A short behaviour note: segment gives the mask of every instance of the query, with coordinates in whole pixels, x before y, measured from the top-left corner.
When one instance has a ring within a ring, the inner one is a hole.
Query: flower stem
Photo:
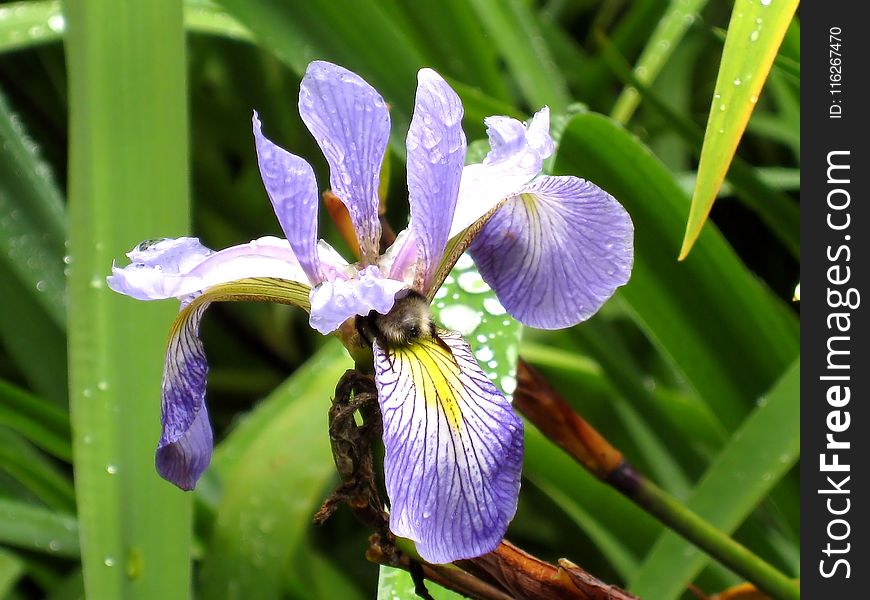
[[[628,463],[624,463],[606,479],[610,484],[664,524],[728,567],[754,584],[759,589],[778,599],[800,599],[799,587],[794,581],[745,547],[703,519],[672,496],[636,471]]]
[[[790,578],[712,525],[635,470],[607,440],[569,406],[564,399],[552,388],[544,377],[520,359],[517,372],[518,387],[514,397],[514,405],[550,439],[599,479],[609,484],[672,530],[773,597],[784,599],[799,599],[799,588]]]

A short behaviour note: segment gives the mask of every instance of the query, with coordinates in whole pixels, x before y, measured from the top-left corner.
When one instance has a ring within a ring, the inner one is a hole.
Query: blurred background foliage
[[[367,533],[345,510],[316,530],[309,518],[337,481],[329,452],[325,416],[335,381],[351,363],[339,346],[309,329],[305,313],[284,306],[225,304],[212,307],[201,331],[211,364],[208,401],[218,444],[213,466],[195,494],[161,500],[165,485],[150,470],[159,409],[159,374],[148,388],[117,384],[144,362],[159,366],[173,308],[145,315],[142,304],[113,297],[102,283],[112,261],[143,239],[186,233],[183,219],[189,214],[190,232],[215,249],[280,232],[259,179],[250,127],[251,110],[258,109],[272,139],[314,164],[321,187],[329,180],[326,164],[295,110],[299,81],[309,60],[328,59],[360,73],[390,102],[394,130],[389,152],[389,220],[398,231],[407,220],[403,146],[419,67],[431,66],[448,78],[464,101],[468,140],[485,139],[483,117],[494,113],[524,117],[549,104],[560,146],[548,169],[589,178],[621,200],[635,220],[637,253],[634,278],[596,317],[567,331],[524,331],[518,354],[542,371],[570,403],[653,481],[791,577],[799,576],[798,306],[791,301],[799,270],[798,234],[800,41],[798,20],[786,9],[752,18],[737,52],[747,54],[778,26],[786,31],[763,91],[751,101],[734,97],[722,111],[722,125],[752,115],[707,224],[686,261],[678,262],[709,114],[719,112],[717,75],[733,10],[777,10],[777,3],[643,0],[471,0],[359,2],[348,0],[246,0],[158,2],[185,24],[186,53],[163,51],[176,23],[88,0],[66,15],[56,1],[0,3],[0,598],[67,598],[89,598],[149,597],[148,576],[193,583],[165,586],[166,598],[371,598],[378,594],[378,568],[364,560]],[[691,582],[710,595],[741,581],[582,469],[529,425],[523,490],[508,539],[546,560],[567,557],[599,577],[653,600],[684,597]],[[98,162],[101,132],[124,134],[114,150],[132,160],[110,195],[93,182],[115,166]],[[91,433],[137,446],[142,427],[144,446],[112,456],[87,450]],[[109,40],[101,52],[136,57],[142,64],[115,63],[82,50],[94,39]],[[130,116],[88,112],[89,102],[114,95]],[[320,235],[351,256],[323,210]],[[125,43],[144,35],[155,52],[125,53]],[[140,73],[173,73],[166,88],[148,85]],[[751,63],[739,77],[764,78],[764,65]],[[142,513],[157,522],[152,531],[129,523]],[[158,127],[135,127],[141,106]],[[117,321],[140,322],[139,330],[111,329]],[[381,598],[404,593],[381,581]],[[95,396],[108,399],[103,413],[91,411]],[[167,171],[171,185],[151,187]],[[92,329],[104,343],[87,346]]]

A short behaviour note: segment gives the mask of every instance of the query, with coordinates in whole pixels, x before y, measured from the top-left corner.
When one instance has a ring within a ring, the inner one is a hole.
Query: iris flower
[[[633,226],[623,207],[601,188],[575,177],[540,176],[543,160],[553,152],[546,106],[526,124],[500,115],[485,119],[491,149],[482,163],[465,166],[466,142],[461,126],[463,108],[455,91],[431,68],[419,71],[414,111],[406,142],[410,223],[386,252],[379,256],[378,179],[391,128],[384,99],[358,75],[327,62],[312,62],[301,83],[298,111],[329,162],[331,189],[346,206],[359,242],[360,260],[351,265],[317,236],[318,189],[310,164],[266,139],[255,112],[253,131],[262,180],[286,239],[266,237],[214,253],[192,237],[144,242],[127,254],[132,264],[114,269],[107,281],[113,290],[143,300],[178,298],[183,306],[169,333],[162,388],[162,432],[155,461],[160,475],[183,489],[192,489],[210,461],[213,441],[205,403],[207,360],[197,331],[205,309],[214,301],[263,300],[297,305],[309,311],[311,327],[322,333],[357,331],[341,325],[392,314],[397,305],[412,302],[426,306],[467,244],[482,276],[510,314],[526,325],[548,329],[567,327],[590,317],[629,277],[633,258]],[[383,420],[386,487],[390,502],[390,528],[396,535],[414,540],[421,557],[438,564],[477,556],[496,548],[517,508],[523,448],[522,424],[509,403],[483,372],[460,334],[418,324],[413,314],[402,335],[349,336],[372,346],[375,378]]]

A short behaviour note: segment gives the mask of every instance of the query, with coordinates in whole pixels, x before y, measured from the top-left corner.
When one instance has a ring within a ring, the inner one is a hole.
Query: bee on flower
[[[414,112],[406,140],[410,221],[389,249],[380,255],[379,176],[390,132],[390,116],[383,98],[359,76],[335,64],[311,62],[301,84],[298,111],[329,162],[331,191],[345,204],[359,243],[360,261],[351,264],[317,236],[318,190],[311,165],[265,138],[257,113],[253,118],[253,132],[262,180],[286,239],[266,237],[213,253],[193,237],[144,242],[127,254],[132,264],[114,269],[107,282],[113,290],[141,300],[178,298],[182,308],[170,331],[162,385],[162,433],[155,458],[159,474],[182,489],[191,490],[208,465],[214,444],[205,402],[207,359],[197,331],[204,312],[212,302],[250,300],[292,304],[308,310],[310,326],[322,334],[336,333],[346,344],[370,347],[383,424],[386,487],[390,502],[390,529],[398,536],[412,539],[423,558],[437,564],[482,555],[498,546],[517,508],[523,452],[523,425],[510,404],[487,377],[460,334],[438,328],[428,306],[462,251],[469,249],[482,277],[512,316],[528,326],[554,330],[588,319],[629,277],[633,259],[633,226],[627,213],[614,198],[590,182],[575,177],[541,175],[543,162],[555,149],[549,133],[549,111],[545,106],[527,123],[498,115],[485,119],[491,149],[482,162],[465,166],[466,140],[461,125],[463,110],[458,96],[435,70],[420,70]]]

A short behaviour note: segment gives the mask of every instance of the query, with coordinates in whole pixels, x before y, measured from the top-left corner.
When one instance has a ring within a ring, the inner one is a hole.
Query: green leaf
[[[9,597],[11,591],[14,587],[20,577],[24,575],[25,570],[23,562],[13,553],[0,548],[0,597],[5,598]]]
[[[68,32],[66,44],[70,91],[70,238],[69,313],[70,393],[85,586],[89,599],[148,598],[182,599],[190,596],[191,498],[159,478],[154,469],[154,449],[160,426],[160,385],[166,334],[177,310],[176,302],[142,303],[109,291],[104,281],[114,259],[143,239],[188,233],[188,164],[185,42],[180,1],[156,0],[145,3],[121,3],[84,0],[65,5]]]
[[[800,453],[800,439],[796,433],[800,428],[800,364],[797,360],[779,381],[761,401],[709,468],[686,504],[697,514],[726,533],[732,533],[796,462]],[[670,532],[665,532],[645,560],[630,588],[638,596],[661,599],[677,598],[707,562],[708,558],[683,539]]]
[[[415,600],[420,597],[416,595],[414,583],[409,573],[400,569],[382,565],[380,567],[377,594],[377,600]],[[427,580],[425,585],[434,600],[461,600],[463,596]]]
[[[214,473],[222,480],[223,493],[218,504],[212,534],[202,568],[200,596],[204,598],[248,597],[261,599],[282,598],[286,571],[294,568],[292,559],[305,539],[305,534],[335,472],[329,444],[327,414],[336,383],[351,363],[344,349],[332,340],[264,401],[217,449],[214,461]]]
[[[504,2],[491,2],[484,0],[474,0],[471,4],[486,32],[498,48],[530,108],[534,111],[547,104],[554,111],[560,111],[568,106],[570,99],[563,76],[557,67],[543,36],[535,14],[529,4],[520,0],[508,0]]]
[[[40,157],[35,143],[27,134],[22,117],[14,113],[0,92],[0,221],[0,278],[4,283],[4,293],[0,295],[0,336],[32,388],[59,405],[66,405],[66,362],[64,334],[65,312],[63,261],[65,231],[63,202],[48,165]]]
[[[68,416],[64,411],[41,399],[0,380],[0,425],[4,425],[17,432],[39,447],[56,457],[66,461],[71,461],[72,457]]]
[[[18,434],[5,428],[0,427],[0,467],[48,506],[59,510],[71,512],[75,511],[75,499],[72,483],[68,475],[60,470],[55,463],[49,460]]]
[[[784,0],[780,2],[757,2],[753,0],[737,0],[733,9],[707,125],[698,170],[698,178],[680,253],[680,260],[687,256],[701,231],[745,129],[781,43],[798,5],[798,0]]]
[[[42,553],[71,558],[78,557],[79,551],[78,529],[74,516],[55,512],[42,508],[15,501],[0,498],[0,543],[6,544]]]
[[[707,3],[707,0],[672,1],[665,14],[658,22],[655,29],[636,63],[634,72],[639,81],[645,84],[649,84],[654,81],[660,71],[667,62],[683,38],[690,25],[698,18],[700,12]],[[626,87],[621,93],[612,109],[611,116],[622,123],[628,123],[642,97],[634,87]]]
[[[771,385],[798,354],[798,324],[791,311],[748,271],[715,228],[710,227],[699,239],[695,255],[680,264],[674,260],[682,232],[680,216],[689,203],[670,173],[634,138],[613,121],[592,113],[575,116],[563,135],[554,171],[586,178],[610,192],[626,207],[635,224],[635,263],[631,281],[618,293],[636,320],[690,386],[708,404],[728,429],[740,425],[752,402]]]

